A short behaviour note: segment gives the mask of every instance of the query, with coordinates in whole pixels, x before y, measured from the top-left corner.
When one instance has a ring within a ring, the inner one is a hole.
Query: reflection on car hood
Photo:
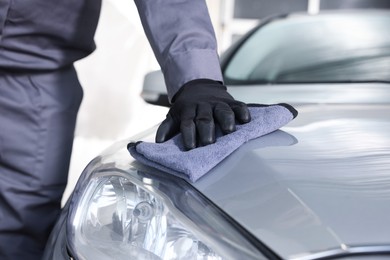
[[[298,108],[300,114],[292,123],[278,131],[244,145],[205,177],[193,185],[262,241],[283,257],[290,258],[337,248],[344,249],[349,247],[390,244],[390,122],[388,113],[390,105],[307,105]]]
[[[330,250],[346,250],[359,247],[361,251],[371,246],[370,251],[380,247],[390,249],[390,117],[388,113],[390,104],[379,103],[365,105],[317,104],[295,105],[299,112],[298,117],[280,130],[246,143],[193,185],[196,188],[255,236],[283,258],[295,258],[323,253]],[[130,156],[123,152],[124,143],[108,148],[109,157],[117,163],[128,163]],[[152,140],[155,129],[132,138],[134,140]],[[112,152],[119,147],[123,149],[121,153]]]

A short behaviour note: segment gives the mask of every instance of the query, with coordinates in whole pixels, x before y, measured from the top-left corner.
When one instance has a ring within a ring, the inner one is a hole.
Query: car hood
[[[281,129],[243,145],[208,173],[192,185],[256,237],[284,259],[308,259],[346,252],[357,252],[390,251],[390,127],[389,104],[306,104],[295,106],[299,112],[298,117]],[[123,143],[119,143],[108,150],[113,160],[127,164],[130,158],[127,152],[124,159]],[[152,140],[155,134],[155,128],[134,137],[131,140]],[[119,147],[123,150],[120,154],[111,152]]]
[[[205,177],[193,185],[259,239],[284,258],[295,258],[312,254],[321,254],[329,250],[345,249],[370,246],[390,245],[390,122],[388,113],[390,106],[386,105],[307,105],[298,107],[299,115],[295,120],[282,129],[244,145]]]

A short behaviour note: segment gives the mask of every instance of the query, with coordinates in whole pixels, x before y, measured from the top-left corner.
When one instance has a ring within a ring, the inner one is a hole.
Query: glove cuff
[[[226,86],[220,81],[217,81],[209,79],[194,79],[196,80],[192,80],[184,84],[177,92],[173,97],[171,103],[174,103],[178,96],[185,91],[190,88],[210,88],[218,88],[222,90],[227,90]]]

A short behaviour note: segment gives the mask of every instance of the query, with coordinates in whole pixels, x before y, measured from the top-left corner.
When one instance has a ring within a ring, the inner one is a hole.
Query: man
[[[73,63],[91,53],[95,47],[93,39],[97,24],[101,5],[100,0],[0,0],[0,259],[40,259],[49,233],[59,213],[62,194],[66,186],[69,163],[77,112],[82,99],[82,92]],[[172,107],[157,133],[156,142],[164,142],[181,131],[187,150],[215,142],[215,123],[219,124],[226,134],[235,130],[235,118],[240,122],[247,122],[251,119],[245,104],[236,101],[227,93],[222,81],[215,38],[204,0],[135,0],[147,36],[164,74]]]

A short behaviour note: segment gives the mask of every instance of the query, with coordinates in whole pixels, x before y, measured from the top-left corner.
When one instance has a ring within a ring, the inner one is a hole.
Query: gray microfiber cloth
[[[248,105],[251,116],[251,122],[244,124],[237,124],[235,132],[225,135],[217,132],[215,143],[187,151],[182,143],[181,134],[176,135],[171,139],[163,143],[139,142],[133,143],[129,143],[128,148],[129,152],[134,158],[142,163],[147,165],[188,180],[194,182],[207,173],[220,162],[243,144],[251,140],[275,131],[288,123],[297,116],[297,111],[290,105],[286,104],[266,105],[252,104]]]

